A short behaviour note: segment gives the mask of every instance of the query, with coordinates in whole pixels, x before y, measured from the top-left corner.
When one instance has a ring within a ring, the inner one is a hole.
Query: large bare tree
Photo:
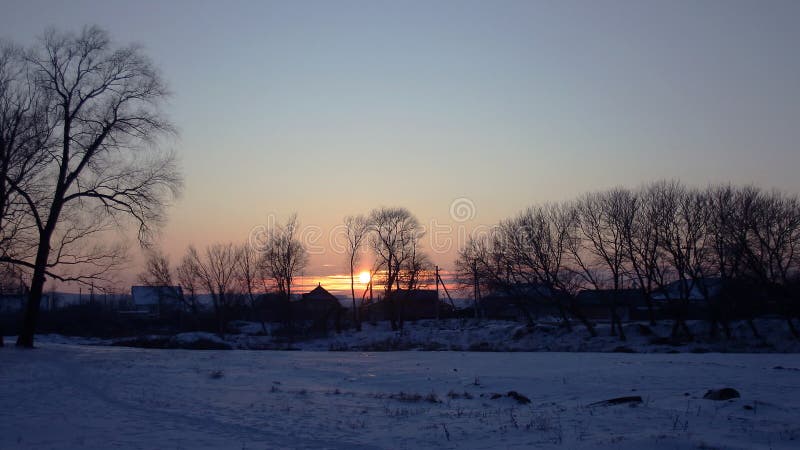
[[[389,308],[392,330],[402,330],[403,325],[402,300],[395,298],[395,292],[403,287],[409,290],[414,288],[419,280],[419,272],[423,267],[424,256],[419,248],[420,242],[424,232],[419,222],[411,212],[404,208],[388,208],[384,207],[373,210],[370,214],[370,220],[373,229],[370,240],[372,248],[385,272],[384,289],[384,297]]]
[[[34,255],[36,247],[35,226],[21,192],[30,190],[46,166],[48,156],[44,150],[49,140],[51,130],[47,125],[48,98],[33,84],[33,71],[23,49],[9,42],[0,42],[0,260],[21,266],[26,265],[27,259]]]
[[[49,141],[41,146],[45,159],[42,174],[31,186],[12,182],[13,189],[25,202],[35,227],[36,250],[32,260],[25,261],[32,271],[30,292],[17,345],[32,348],[43,289],[48,271],[58,266],[90,267],[95,278],[119,261],[119,257],[109,259],[105,248],[97,246],[89,254],[81,250],[87,247],[74,245],[90,237],[98,237],[111,226],[135,224],[140,242],[147,243],[154,225],[160,224],[168,201],[178,192],[181,183],[173,153],[162,150],[162,138],[173,132],[161,109],[168,92],[155,66],[138,46],[116,46],[106,32],[96,27],[88,27],[77,33],[62,33],[49,29],[26,57],[32,69],[32,85],[48,102],[46,125],[50,131]],[[72,251],[62,251],[72,243]]]

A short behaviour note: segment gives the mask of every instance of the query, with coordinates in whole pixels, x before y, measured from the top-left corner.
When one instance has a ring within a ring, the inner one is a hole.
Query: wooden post
[[[437,264],[435,267],[435,271],[436,293],[435,306],[436,316],[436,320],[439,321],[440,320],[439,305],[439,267]]]

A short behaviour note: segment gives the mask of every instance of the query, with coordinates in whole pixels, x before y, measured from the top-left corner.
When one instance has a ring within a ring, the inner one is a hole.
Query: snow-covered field
[[[265,335],[259,323],[237,321],[230,324],[230,333],[221,338],[211,333],[183,333],[173,336],[148,336],[116,340],[134,346],[141,346],[141,342],[131,344],[130,340],[168,340],[171,347],[185,348],[200,340],[226,348],[257,350],[280,350],[285,349],[323,351],[449,350],[454,351],[550,351],[573,352],[631,352],[654,353],[689,352],[700,353],[715,352],[728,353],[800,353],[800,341],[792,336],[784,321],[775,319],[759,319],[755,321],[762,338],[754,338],[750,327],[743,321],[731,322],[731,339],[720,336],[709,338],[708,324],[704,321],[689,321],[688,325],[695,337],[691,340],[672,341],[670,337],[672,324],[667,320],[652,326],[645,323],[630,322],[624,325],[627,340],[623,341],[610,335],[609,323],[596,323],[597,336],[592,339],[583,326],[574,325],[572,332],[555,322],[541,321],[531,328],[519,322],[496,320],[451,320],[425,320],[407,322],[402,334],[391,330],[389,322],[365,323],[361,332],[346,328],[339,333],[331,331],[326,335],[314,337],[297,337],[290,342],[279,336]],[[38,338],[49,342],[111,344],[113,340],[86,339],[50,335]],[[266,323],[267,331],[279,325]]]
[[[357,448],[658,448],[800,448],[800,356],[793,354],[625,354],[619,353],[315,352],[151,350],[49,343],[31,352],[10,347],[0,348],[0,448],[188,449]],[[706,389],[733,386],[742,396],[725,402],[702,399]],[[593,402],[634,394],[642,397],[642,403],[592,407]],[[512,390],[532,400],[524,405],[507,394]]]

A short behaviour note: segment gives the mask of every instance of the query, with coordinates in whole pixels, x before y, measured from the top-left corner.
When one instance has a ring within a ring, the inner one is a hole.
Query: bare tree
[[[24,274],[19,266],[9,263],[0,263],[0,296],[13,295],[24,295],[27,285],[24,279]],[[3,334],[4,335],[2,327],[0,327],[0,347],[4,346]]]
[[[34,224],[27,212],[27,206],[15,187],[20,186],[30,190],[32,182],[40,176],[46,161],[46,155],[43,149],[49,140],[50,130],[46,123],[48,101],[41,91],[36,89],[32,81],[33,72],[22,49],[12,43],[0,42],[0,259],[8,263],[17,263],[23,261],[35,252],[35,234]]]
[[[794,336],[800,340],[800,335],[792,320],[799,315],[796,294],[791,291],[800,273],[800,200],[795,196],[788,196],[776,191],[758,195],[749,226],[750,242],[748,253],[748,272],[781,303],[788,327]]]
[[[146,253],[144,270],[138,276],[139,281],[144,285],[159,288],[159,295],[164,297],[160,302],[166,299],[172,304],[180,305],[182,310],[189,310],[196,320],[197,309],[194,296],[190,299],[184,296],[182,288],[176,284],[168,257],[158,250],[151,250]]]
[[[236,300],[236,296],[233,290],[240,256],[238,249],[232,243],[224,244],[217,243],[207,247],[202,254],[193,246],[189,247],[186,257],[185,262],[191,272],[191,276],[197,280],[201,287],[211,295],[218,326],[218,333],[222,336],[225,332],[229,312]]]
[[[611,316],[611,335],[615,337],[618,333],[621,340],[626,340],[620,317],[617,311],[620,291],[622,287],[626,271],[625,230],[625,208],[630,202],[631,193],[623,189],[615,189],[607,192],[586,194],[575,205],[577,216],[575,234],[568,247],[581,277],[597,290],[611,286],[612,292],[608,299]]]
[[[659,235],[657,231],[657,226],[660,216],[656,199],[658,190],[656,186],[648,186],[637,191],[635,195],[629,198],[620,211],[625,248],[632,275],[647,304],[650,325],[656,325],[652,296],[658,285],[664,286],[664,273],[661,269]]]
[[[719,298],[710,299],[709,311],[710,337],[716,336],[720,324],[727,337],[731,338],[731,331],[728,322],[733,309],[740,313],[747,309],[747,321],[755,337],[760,336],[753,320],[753,310],[740,303],[741,293],[732,296],[731,290],[734,283],[738,284],[738,289],[744,288],[743,279],[748,244],[747,231],[747,224],[752,213],[752,198],[758,195],[758,190],[750,187],[739,188],[729,185],[710,186],[704,193],[707,198],[709,213],[708,231],[709,237],[710,262],[715,275],[719,277],[722,289]],[[753,301],[749,300],[747,306]]]
[[[502,227],[510,258],[509,270],[528,285],[544,291],[542,296],[551,296],[560,312],[565,326],[571,328],[567,312],[576,317],[586,328],[592,336],[596,336],[596,331],[577,306],[575,302],[577,283],[574,270],[567,266],[568,249],[574,236],[571,232],[574,228],[577,220],[575,209],[565,204],[549,204],[542,207],[533,207],[529,208],[510,221],[506,221]]]
[[[253,314],[257,316],[263,331],[266,335],[267,330],[263,315],[263,311],[259,311],[257,296],[265,278],[264,269],[264,261],[262,255],[248,243],[239,247],[238,251],[239,255],[238,262],[238,278],[243,290],[246,294]]]
[[[533,294],[537,297],[541,298],[551,294],[544,289],[539,289],[537,278],[521,267],[515,247],[522,244],[518,238],[517,224],[512,220],[506,220],[487,235],[479,236],[470,239],[465,247],[460,252],[455,266],[463,284],[472,288],[476,311],[475,316],[479,315],[477,310],[481,308],[481,291],[499,293],[505,295],[512,300],[513,304],[525,318],[529,327],[535,326],[534,318],[530,310],[531,303],[529,297]]]
[[[308,262],[308,255],[297,235],[299,228],[299,222],[295,213],[283,225],[279,224],[272,231],[263,250],[264,265],[267,275],[272,278],[278,291],[286,300],[290,301],[294,279],[306,266]]]
[[[186,253],[175,270],[176,279],[182,289],[184,300],[189,307],[195,320],[197,319],[200,307],[198,300],[198,295],[201,288],[202,284],[194,268],[193,259],[189,253]]]
[[[356,304],[355,285],[355,268],[358,261],[364,244],[369,234],[370,228],[370,223],[366,216],[360,215],[355,216],[349,216],[345,217],[344,221],[347,239],[347,251],[350,273],[350,280],[353,316],[353,321],[357,330],[361,331],[361,323],[359,317],[358,308]]]
[[[417,219],[406,208],[383,208],[374,209],[370,214],[370,220],[373,230],[370,242],[375,253],[385,271],[384,290],[384,297],[389,308],[392,330],[402,330],[403,322],[402,306],[394,295],[401,287],[401,281],[407,287],[414,287],[416,282],[422,256],[418,248],[423,235],[423,231]]]
[[[656,227],[660,248],[677,282],[677,298],[668,298],[673,294],[666,286],[662,286],[662,291],[673,306],[674,321],[672,333],[673,337],[678,337],[682,330],[689,339],[693,336],[685,321],[692,292],[698,290],[708,299],[709,250],[710,248],[707,229],[710,221],[706,197],[697,189],[688,189],[677,182],[659,183],[656,200],[660,216]]]
[[[458,256],[455,263],[456,271],[459,283],[462,287],[472,289],[473,301],[473,314],[476,319],[480,317],[480,310],[481,288],[485,283],[486,277],[483,273],[483,269],[486,264],[487,256],[486,247],[486,237],[481,238],[477,237],[470,237],[465,246],[459,250]]]
[[[118,261],[120,257],[104,260],[103,253],[63,252],[64,246],[77,243],[90,236],[97,237],[112,226],[133,222],[137,226],[140,243],[147,243],[153,226],[160,223],[168,200],[176,194],[181,184],[173,154],[159,150],[158,138],[173,131],[159,108],[168,93],[155,67],[137,46],[115,47],[106,32],[96,27],[89,27],[76,34],[48,30],[37,47],[28,52],[27,60],[33,69],[33,86],[49,101],[46,123],[50,131],[50,140],[43,148],[46,166],[32,187],[11,182],[12,189],[25,201],[36,230],[36,251],[32,261],[26,261],[32,272],[31,287],[21,331],[17,342],[19,346],[32,347],[45,278],[51,268],[68,264],[75,266],[92,266],[95,278],[105,273],[103,267]]]

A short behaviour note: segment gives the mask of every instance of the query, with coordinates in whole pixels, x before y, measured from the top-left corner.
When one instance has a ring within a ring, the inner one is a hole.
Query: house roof
[[[605,289],[595,290],[587,289],[579,292],[576,299],[580,305],[587,306],[596,305],[601,306],[610,305],[614,299],[618,305],[625,304],[634,305],[644,303],[645,298],[641,291],[637,289],[621,289],[617,290],[611,289]]]
[[[332,294],[324,288],[320,284],[311,291],[302,295],[302,300],[326,300],[324,301],[332,300],[338,302],[338,299]]]
[[[560,292],[550,288],[543,284],[533,283],[518,283],[506,286],[505,289],[496,289],[484,297],[488,299],[516,299],[539,300],[546,300],[559,296]]]
[[[134,305],[155,305],[159,304],[160,300],[169,299],[174,299],[182,295],[182,290],[180,286],[131,286],[131,292],[133,299]]]
[[[680,298],[683,290],[688,290],[688,300],[695,301],[701,301],[706,300],[706,295],[711,298],[717,297],[721,294],[724,284],[722,278],[711,278],[703,278],[696,280],[686,280],[685,283],[681,280],[677,280],[667,285],[663,290],[654,292],[651,296],[652,300],[663,301],[670,299],[675,300]]]
[[[438,298],[438,294],[436,290],[426,289],[417,289],[409,290],[403,289],[399,289],[394,291],[393,290],[395,298],[406,301],[423,301],[435,302]]]

